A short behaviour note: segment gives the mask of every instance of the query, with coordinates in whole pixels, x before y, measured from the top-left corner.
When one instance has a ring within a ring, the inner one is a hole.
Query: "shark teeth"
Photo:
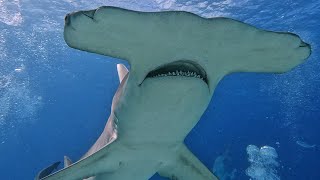
[[[177,61],[166,64],[159,66],[153,70],[148,73],[145,78],[154,78],[158,77],[175,76],[180,76],[197,78],[203,80],[207,85],[208,83],[207,75],[205,71],[201,66],[196,63],[192,61],[184,60],[180,60],[178,61]]]
[[[178,76],[193,77],[198,78],[203,80],[203,78],[198,74],[194,72],[187,71],[187,72],[180,71],[176,71],[174,72],[170,72],[162,74],[157,74],[156,76],[152,76],[152,78],[156,77],[160,77],[173,76]]]

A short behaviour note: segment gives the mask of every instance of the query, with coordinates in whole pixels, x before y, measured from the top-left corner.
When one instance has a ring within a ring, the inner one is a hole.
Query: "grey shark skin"
[[[303,62],[311,53],[310,45],[303,42],[298,36],[291,33],[284,33],[265,31],[235,20],[224,18],[203,18],[191,13],[171,11],[165,12],[139,12],[113,7],[101,7],[95,10],[75,12],[66,16],[64,34],[65,41],[72,48],[127,60],[131,67],[129,73],[123,65],[118,65],[119,78],[121,82],[112,102],[111,113],[104,130],[99,138],[82,159],[59,171],[44,178],[46,180],[79,180],[88,178],[94,180],[123,180],[127,179],[142,180],[150,178],[157,171],[161,176],[176,180],[200,180],[217,179],[188,149],[183,142],[186,136],[196,124],[209,104],[215,88],[218,83],[224,76],[233,72],[262,72],[281,73],[286,72]]]

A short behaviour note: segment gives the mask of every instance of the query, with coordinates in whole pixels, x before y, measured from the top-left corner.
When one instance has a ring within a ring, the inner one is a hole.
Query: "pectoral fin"
[[[48,176],[50,174],[56,169],[57,169],[57,168],[61,162],[56,162],[54,163],[40,171],[35,178],[35,180],[39,180],[43,178],[44,177]]]
[[[114,155],[113,151],[114,153],[118,152],[115,150],[113,145],[107,144],[107,145],[95,153],[85,158],[80,160],[61,170],[53,174],[47,173],[46,172],[44,176],[41,176],[40,180],[80,180],[108,172],[111,172],[115,170],[120,167],[119,166],[118,157]]]
[[[168,178],[172,180],[218,180],[218,178],[212,174],[202,162],[194,156],[190,150],[183,144],[177,154],[176,158],[171,162],[169,162],[162,167],[158,172],[160,176]]]

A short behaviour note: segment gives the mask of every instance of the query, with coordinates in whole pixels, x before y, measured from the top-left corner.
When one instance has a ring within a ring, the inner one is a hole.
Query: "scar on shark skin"
[[[280,32],[273,32],[259,29],[245,23],[227,18],[204,18],[191,13],[180,11],[152,12],[140,12],[113,7],[101,7],[91,11],[81,11],[68,14],[65,19],[64,38],[67,44],[71,47],[80,50],[118,58],[128,61],[131,67],[130,73],[124,65],[117,65],[120,84],[112,102],[110,115],[103,132],[96,142],[79,161],[72,163],[70,159],[66,158],[65,168],[54,173],[46,171],[46,177],[38,179],[47,180],[119,180],[130,179],[139,180],[148,179],[158,172],[160,176],[177,180],[214,180],[218,179],[184,144],[184,139],[201,118],[211,99],[216,86],[223,77],[234,72],[285,73],[305,61],[311,53],[310,45],[302,41],[299,36],[292,33]]]

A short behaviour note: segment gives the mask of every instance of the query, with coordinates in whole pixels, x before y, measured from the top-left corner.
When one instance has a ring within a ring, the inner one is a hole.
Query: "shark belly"
[[[164,160],[173,157],[173,148],[163,148],[169,146],[165,145],[165,146],[158,144],[159,145],[151,144],[146,144],[143,146],[130,146],[115,142],[109,145],[112,146],[118,146],[117,155],[114,155],[111,161],[113,161],[114,165],[118,167],[114,170],[108,171],[107,167],[105,172],[89,178],[83,180],[124,180],[128,179],[141,180],[146,180],[153,176],[152,175],[156,173],[161,166],[165,162]]]
[[[154,143],[152,142],[166,143],[171,144],[177,142],[181,143],[190,131],[200,119],[209,102],[210,93],[205,83],[194,79],[180,77],[182,79],[178,82],[173,78],[168,77],[157,80],[151,80],[147,79],[140,87],[130,84],[130,77],[128,81],[128,88],[125,88],[121,98],[123,98],[118,107],[116,108],[114,113],[118,120],[118,136],[121,141],[131,144]],[[177,88],[182,90],[177,92]]]
[[[159,167],[158,163],[156,163],[152,161],[143,161],[139,160],[141,161],[136,161],[123,163],[123,165],[116,171],[112,173],[108,173],[99,175],[93,178],[92,180],[127,180],[131,179],[140,180],[146,180],[153,176],[153,174],[157,171]]]

